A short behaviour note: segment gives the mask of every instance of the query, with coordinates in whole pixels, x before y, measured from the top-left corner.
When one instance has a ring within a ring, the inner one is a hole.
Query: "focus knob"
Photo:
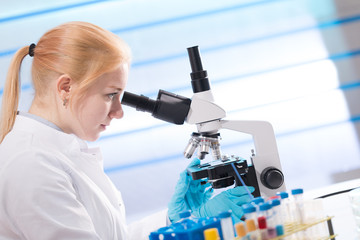
[[[273,167],[269,167],[265,169],[264,169],[260,177],[262,184],[266,187],[270,189],[276,189],[282,186],[284,179],[283,173],[278,169]]]

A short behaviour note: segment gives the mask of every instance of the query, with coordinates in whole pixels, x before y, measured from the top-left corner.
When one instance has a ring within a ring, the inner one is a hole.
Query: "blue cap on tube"
[[[252,202],[256,204],[263,203],[264,202],[264,198],[260,197],[258,197],[254,198],[251,202]]]
[[[290,192],[292,192],[292,195],[303,194],[303,189],[299,189],[301,188],[297,189],[294,189]]]
[[[284,199],[289,197],[289,194],[286,192],[278,192],[276,195],[281,197],[281,199]]]
[[[267,203],[263,203],[259,204],[260,211],[265,211],[271,209],[272,207],[270,203],[266,202]]]
[[[218,216],[220,218],[226,218],[231,217],[231,210],[227,211],[225,211],[220,213]]]
[[[191,211],[189,210],[187,211],[182,212],[179,214],[180,218],[187,218],[191,216]]]
[[[244,214],[256,212],[256,209],[254,205],[252,204],[246,204],[242,205],[242,207]]]
[[[279,199],[274,199],[274,201],[273,199],[271,203],[272,207],[277,206],[279,206],[281,203]]]

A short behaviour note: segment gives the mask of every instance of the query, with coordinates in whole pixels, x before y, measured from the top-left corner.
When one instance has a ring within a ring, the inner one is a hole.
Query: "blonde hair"
[[[35,92],[35,96],[40,98],[46,94],[50,84],[48,76],[66,74],[77,84],[76,92],[72,92],[72,96],[78,99],[85,95],[86,91],[94,84],[96,79],[105,73],[115,70],[122,63],[130,63],[131,54],[128,45],[116,35],[95,25],[84,22],[70,22],[58,26],[50,30],[41,37],[34,50],[32,69],[32,79]],[[14,124],[18,108],[20,91],[19,80],[20,69],[22,61],[29,52],[29,47],[23,47],[15,53],[9,68],[4,89],[0,122],[0,143],[11,130]]]

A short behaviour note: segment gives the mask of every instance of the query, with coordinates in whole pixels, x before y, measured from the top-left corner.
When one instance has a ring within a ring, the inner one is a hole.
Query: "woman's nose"
[[[119,102],[121,101],[117,101],[112,104],[111,112],[110,110],[109,116],[110,118],[114,118],[118,119],[122,118],[124,114],[121,103]]]

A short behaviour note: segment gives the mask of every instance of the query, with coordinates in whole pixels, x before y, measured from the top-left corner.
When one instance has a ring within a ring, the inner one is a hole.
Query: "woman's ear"
[[[57,92],[59,96],[64,103],[65,105],[65,102],[68,102],[70,95],[72,80],[68,75],[64,74],[58,77],[56,85],[57,88]]]
[[[69,75],[63,74],[57,79],[56,86],[57,91],[61,99],[61,100],[65,101],[63,100],[69,99],[72,82],[71,77],[70,79]]]

